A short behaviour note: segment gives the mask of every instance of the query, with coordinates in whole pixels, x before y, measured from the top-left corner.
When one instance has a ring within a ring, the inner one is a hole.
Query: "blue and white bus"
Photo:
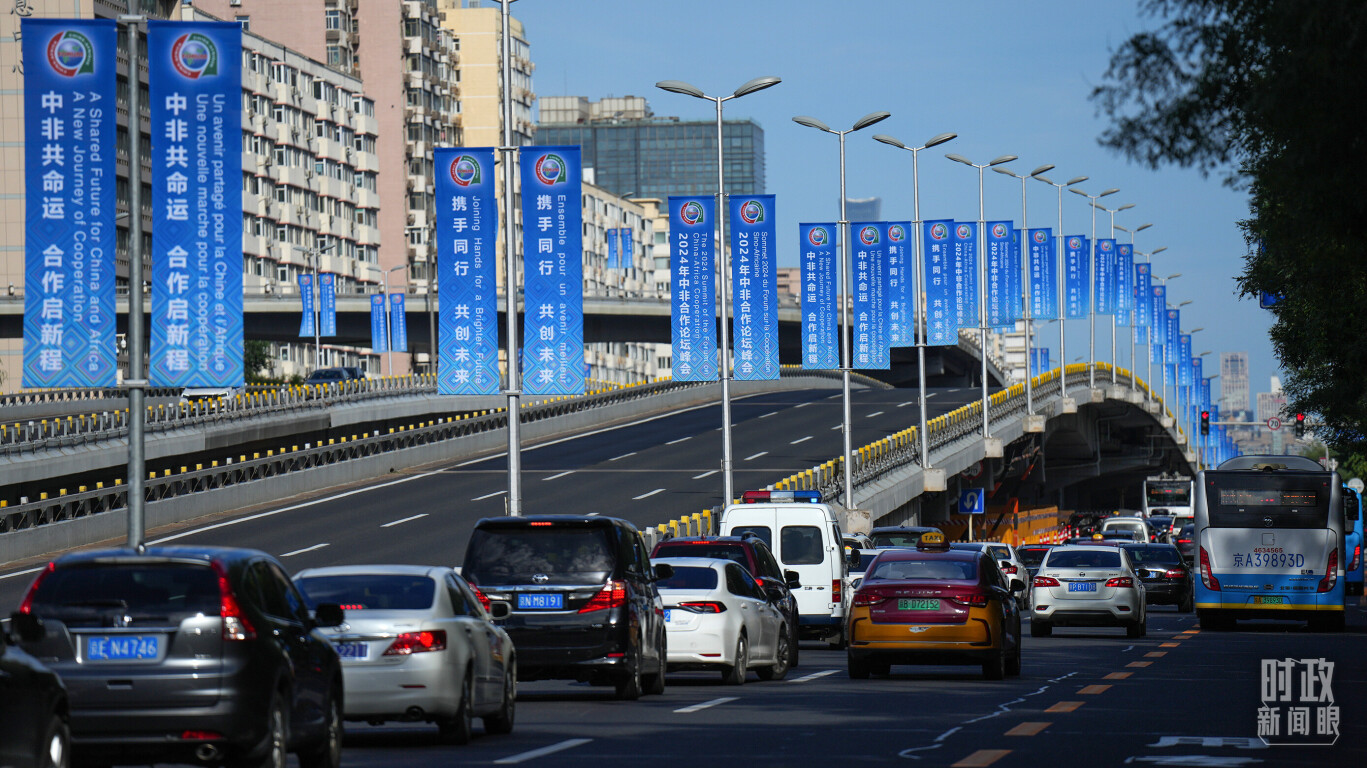
[[[1203,629],[1230,629],[1236,619],[1298,619],[1308,621],[1313,629],[1342,630],[1344,622],[1345,509],[1342,484],[1337,473],[1323,469],[1315,460],[1296,456],[1239,456],[1198,474],[1195,487],[1194,522],[1199,579],[1195,585],[1196,609]]]

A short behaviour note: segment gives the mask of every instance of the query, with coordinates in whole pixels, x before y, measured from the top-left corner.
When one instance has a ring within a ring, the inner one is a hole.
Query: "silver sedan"
[[[512,731],[516,692],[516,661],[513,644],[505,632],[496,626],[468,584],[449,567],[400,565],[332,566],[302,571],[293,578],[310,604],[333,603],[345,605],[346,622],[339,627],[323,629],[341,656],[345,695],[344,718],[376,724],[387,721],[434,722],[447,742],[462,744],[470,740],[474,717],[482,717],[485,733],[502,734]]]
[[[1050,635],[1054,626],[1124,626],[1130,639],[1146,635],[1145,589],[1126,551],[1114,546],[1080,545],[1055,546],[1048,551],[1033,579],[1031,635],[1037,637]]]

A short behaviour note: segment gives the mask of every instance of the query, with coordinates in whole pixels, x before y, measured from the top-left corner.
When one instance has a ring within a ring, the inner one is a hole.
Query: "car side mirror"
[[[786,570],[782,572],[786,585],[790,589],[797,589],[801,587],[801,584],[799,575],[796,571],[790,570]]]
[[[14,634],[20,641],[28,643],[41,641],[46,636],[46,630],[42,619],[35,615],[28,613],[13,613],[11,617],[11,628]]]
[[[1021,579],[1013,578],[1010,581],[1010,591],[1014,593],[1024,592],[1025,588],[1025,583]]]
[[[498,600],[492,600],[490,603],[490,608],[489,612],[492,618],[496,620],[500,620],[505,619],[511,615],[512,610],[511,605],[508,601]]]
[[[665,563],[660,563],[653,566],[654,575],[656,580],[663,579],[673,578],[674,572],[672,565]]]
[[[344,623],[344,612],[340,605],[333,603],[320,603],[316,608],[314,614],[314,620],[317,626],[322,627],[337,627]]]

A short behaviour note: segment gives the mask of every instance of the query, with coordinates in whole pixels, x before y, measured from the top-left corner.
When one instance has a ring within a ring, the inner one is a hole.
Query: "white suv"
[[[1116,546],[1063,545],[1051,548],[1033,578],[1031,635],[1035,637],[1050,636],[1054,626],[1125,626],[1128,638],[1140,638],[1146,635],[1145,589],[1126,551]]]

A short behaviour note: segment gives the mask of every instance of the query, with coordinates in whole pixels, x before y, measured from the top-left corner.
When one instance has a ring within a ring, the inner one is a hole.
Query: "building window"
[[[243,31],[250,30],[250,16],[244,15],[236,15],[235,19]]]

